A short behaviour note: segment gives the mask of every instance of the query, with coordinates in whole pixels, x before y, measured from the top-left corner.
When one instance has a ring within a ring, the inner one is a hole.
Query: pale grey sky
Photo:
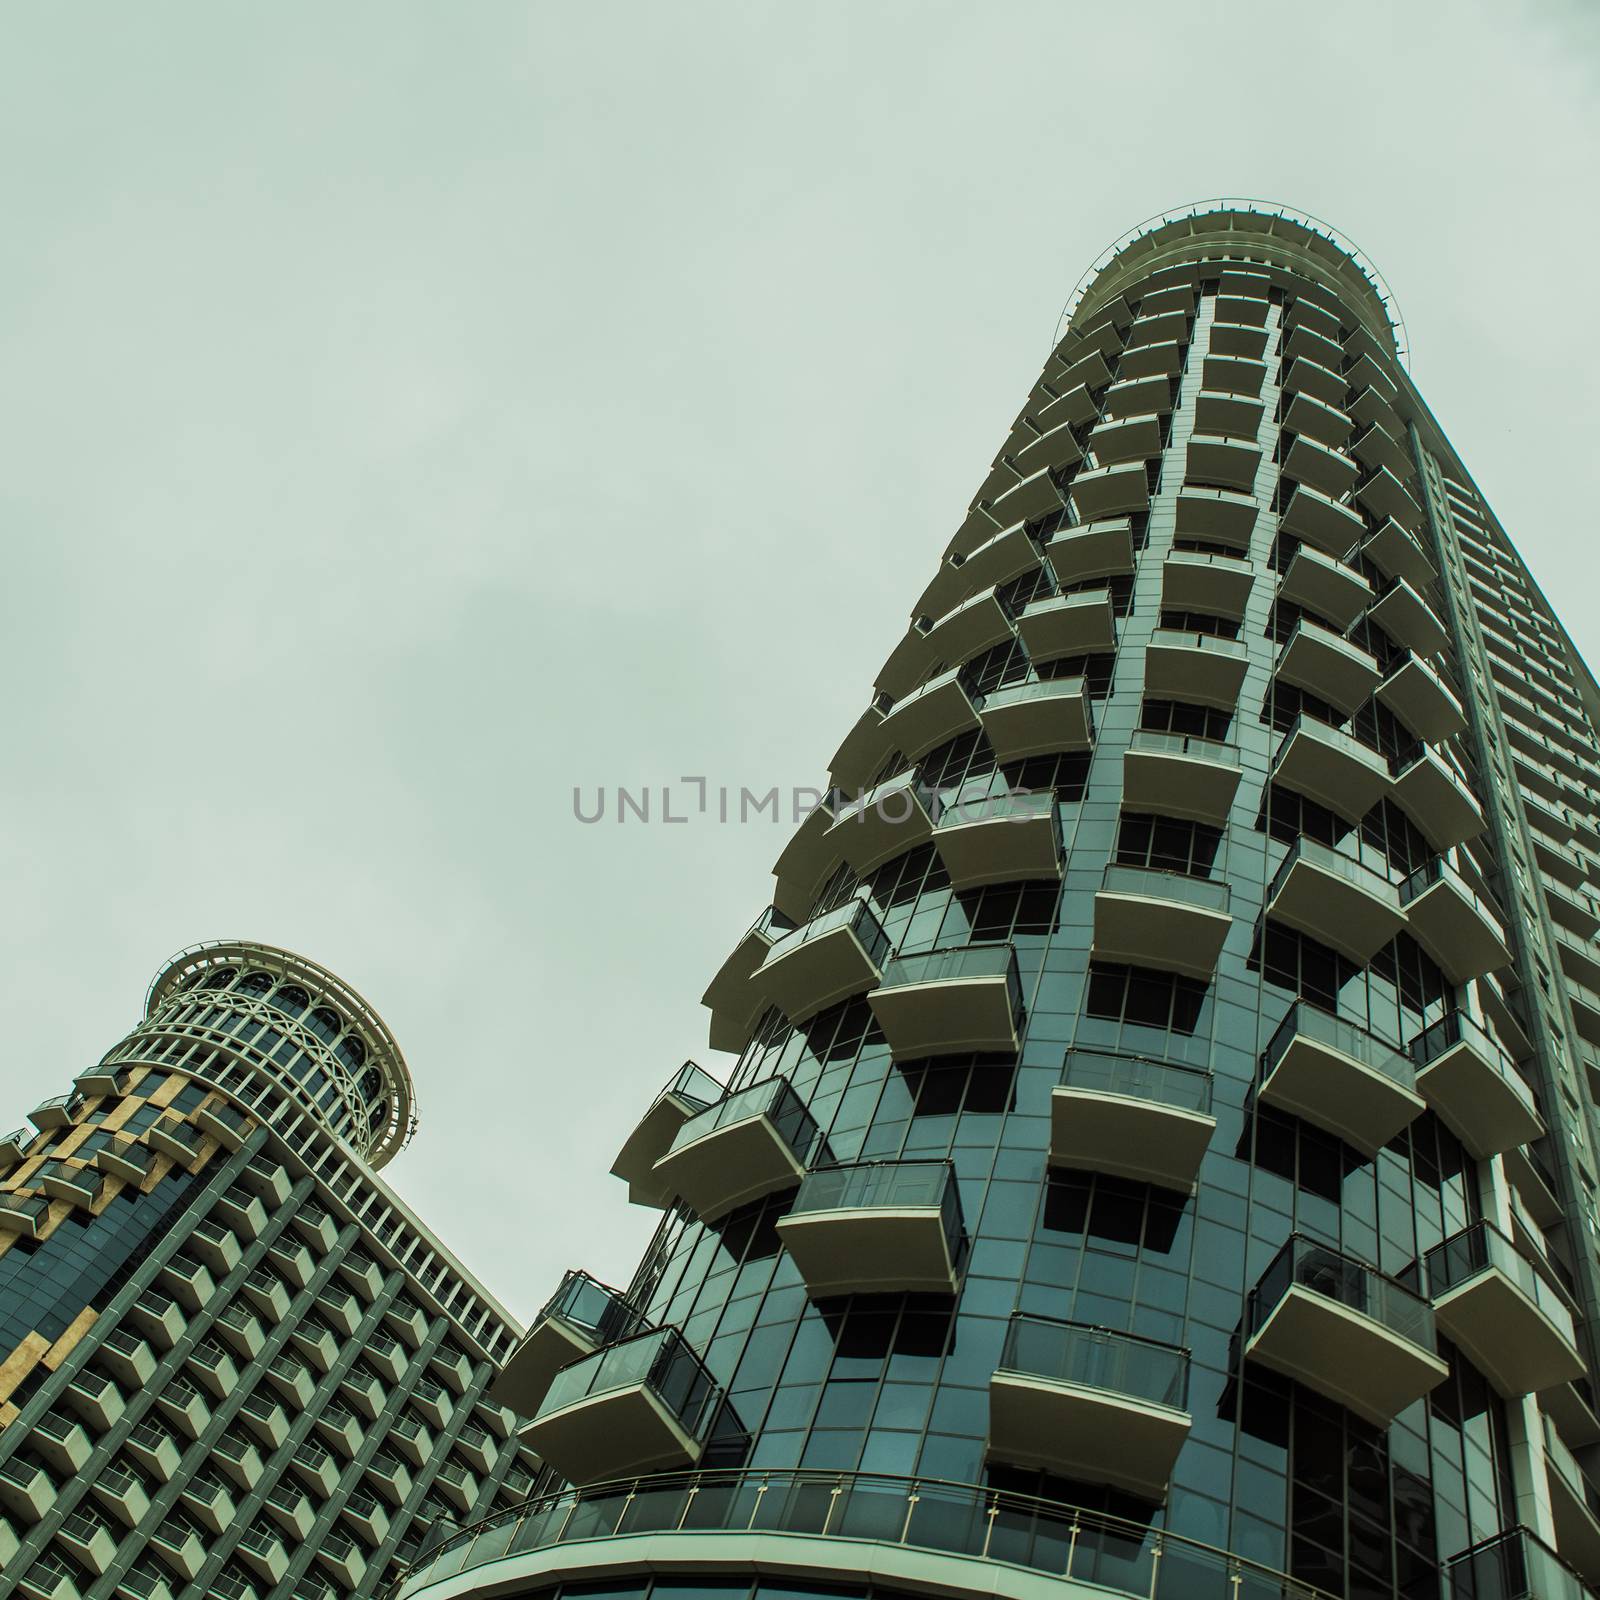
[[[652,1223],[605,1174],[615,1148],[660,1082],[688,1054],[717,1072],[697,996],[762,903],[786,827],[578,825],[572,786],[817,783],[1043,359],[1062,303],[1085,264],[1151,212],[1214,193],[1266,195],[1323,216],[1362,245],[1399,296],[1425,394],[1591,660],[1600,656],[1594,549],[1600,422],[1592,379],[1600,10],[1585,4],[992,3],[204,4],[11,6],[0,34],[0,393],[6,570],[0,613],[9,701],[4,821],[0,1127],[64,1086],[135,1021],[148,977],[176,947],[211,937],[248,936],[300,949],[358,985],[397,1033],[417,1079],[422,1129],[390,1177],[515,1312],[530,1314],[569,1263],[625,1279]]]

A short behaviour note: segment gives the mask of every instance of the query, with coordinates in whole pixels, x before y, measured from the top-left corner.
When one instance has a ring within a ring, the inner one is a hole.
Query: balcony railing
[[[698,1459],[724,1392],[676,1328],[665,1327],[628,1339],[558,1371],[525,1435],[546,1461],[575,1483],[615,1476],[618,1463],[631,1472]]]
[[[869,1003],[897,1059],[976,1051],[1015,1050],[1022,1009],[1021,979],[1011,944],[979,944],[899,955],[886,964],[882,984],[869,995]]]
[[[953,1167],[946,1161],[876,1161],[820,1168],[805,1176],[789,1213],[777,1225],[813,1296],[907,1292],[954,1293],[962,1250],[963,1226],[959,1194]]]
[[[1527,1528],[1519,1526],[1483,1541],[1449,1560],[1444,1567],[1449,1600],[1594,1600],[1593,1593],[1572,1568]]]
[[[1146,1600],[1327,1600],[1324,1592],[1179,1534],[1057,1502],[936,1480],[813,1471],[753,1470],[662,1475],[546,1494],[454,1533],[411,1569],[399,1590],[402,1597],[508,1556],[633,1534],[687,1530],[840,1539],[981,1560]]]
[[[1433,1306],[1420,1295],[1366,1263],[1298,1233],[1285,1243],[1251,1292],[1246,1311],[1246,1355],[1336,1400],[1377,1426],[1384,1426],[1448,1375],[1447,1365],[1439,1359]]]
[[[734,1093],[684,1122],[654,1169],[663,1184],[706,1220],[713,1220],[739,1205],[796,1184],[825,1147],[819,1128],[804,1104],[785,1078],[772,1076]]]
[[[1011,1317],[999,1369],[1113,1392],[1156,1404],[1183,1410],[1187,1404],[1189,1352],[1179,1347],[1091,1325],[1017,1314]]]
[[[1479,1160],[1540,1137],[1546,1131],[1533,1090],[1518,1071],[1511,1057],[1488,1030],[1462,1010],[1448,1013],[1411,1040],[1408,1051],[1417,1069],[1417,1090]]]

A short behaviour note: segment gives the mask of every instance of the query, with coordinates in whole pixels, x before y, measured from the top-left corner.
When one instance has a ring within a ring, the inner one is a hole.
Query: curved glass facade
[[[658,1099],[618,1162],[636,1197],[661,1200],[664,1219],[625,1300],[650,1328],[674,1330],[724,1395],[710,1420],[614,1390],[587,1422],[611,1446],[570,1448],[542,1394],[543,1322],[516,1358],[530,1440],[555,1473],[582,1485],[672,1468],[886,1477],[1022,1496],[1224,1552],[1314,1590],[1359,1600],[1440,1594],[1448,1560],[1545,1514],[1537,1536],[1558,1544],[1534,1395],[1584,1379],[1586,1244],[1530,1203],[1555,1089],[1514,976],[1522,957],[1480,715],[1421,429],[1434,427],[1399,363],[1378,290],[1325,236],[1281,215],[1229,212],[1161,222],[1111,259],[1088,288],[830,771],[834,791],[779,861],[774,901],[708,989],[714,1042],[738,1046],[721,1101]],[[1487,1222],[1546,1290],[1551,1362],[1536,1372],[1498,1365],[1468,1294],[1433,1270],[1441,1244]],[[948,1163],[957,1193],[947,1208],[890,1203],[887,1180],[821,1216],[795,1198],[807,1174],[868,1164]],[[948,1286],[884,1293],[910,1262],[954,1262]],[[1149,1594],[1148,1573],[1108,1586]],[[605,1360],[596,1335],[575,1360]]]

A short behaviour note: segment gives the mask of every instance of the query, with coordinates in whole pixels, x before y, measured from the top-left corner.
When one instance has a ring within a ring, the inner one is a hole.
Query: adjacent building
[[[1600,692],[1409,377],[1395,304],[1362,255],[1312,219],[1237,204],[1166,217],[1116,245],[1085,280],[1059,340],[888,651],[866,707],[831,760],[829,799],[785,846],[764,908],[706,991],[719,1072],[680,1068],[628,1136],[614,1170],[661,1224],[632,1282],[608,1287],[574,1268],[505,1365],[493,1393],[525,1419],[522,1438],[565,1483],[430,1541],[402,1590],[406,1600],[465,1595],[1155,1595],[1196,1599],[1578,1596],[1600,1583],[1600,1497],[1589,1474],[1600,1431],[1592,1387],[1600,1259],[1595,1107],[1600,1068]]]
[[[142,1021],[93,1068],[0,1141],[0,1595],[43,1600],[338,1600],[377,1593],[414,1559],[430,1524],[466,1522],[527,1498],[537,1465],[517,1445],[512,1418],[484,1393],[521,1331],[377,1175],[413,1131],[412,1081],[398,1046],[379,1016],[346,984],[309,960],[269,946],[227,941],[183,951],[152,982]]]

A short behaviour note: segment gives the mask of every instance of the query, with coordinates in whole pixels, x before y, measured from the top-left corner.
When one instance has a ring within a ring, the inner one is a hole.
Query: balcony
[[[822,1168],[806,1174],[789,1213],[776,1226],[813,1299],[849,1294],[929,1293],[953,1295],[957,1288],[963,1237],[962,1213],[954,1171],[948,1161],[881,1161]]]
[[[1202,362],[1202,386],[1203,390],[1254,396],[1261,394],[1266,372],[1266,363],[1261,359],[1215,355],[1207,355]]]
[[[1254,581],[1254,570],[1249,560],[1208,552],[1174,550],[1165,558],[1162,569],[1162,608],[1211,614],[1238,620],[1243,618]]]
[[[1147,1500],[1160,1502],[1192,1422],[1187,1406],[1189,1355],[1183,1348],[1087,1325],[1013,1313],[1000,1364],[990,1381],[989,1459],[1107,1485]]]
[[[1414,585],[1428,585],[1438,578],[1437,568],[1414,536],[1393,519],[1387,519],[1380,528],[1362,543],[1361,552],[1388,578],[1404,578]]]
[[[1283,682],[1310,692],[1349,716],[1371,696],[1380,676],[1376,659],[1366,650],[1304,617],[1297,621],[1280,648],[1273,671],[1274,683]]]
[[[1142,462],[1161,453],[1163,441],[1162,417],[1154,412],[1139,414],[1126,414],[1099,423],[1089,434],[1088,443],[1097,463],[1103,466],[1135,461]]]
[[[276,1209],[288,1200],[290,1192],[289,1178],[283,1167],[276,1162],[258,1155],[248,1161],[239,1174],[238,1181],[257,1195],[268,1209]]]
[[[1240,356],[1255,359],[1261,358],[1265,353],[1267,334],[1265,328],[1240,322],[1219,320],[1212,324],[1209,343],[1209,354],[1221,356]]]
[[[1054,359],[1060,360],[1063,371],[1046,373],[1046,381],[1060,393],[1064,394],[1083,384],[1092,390],[1102,388],[1110,382],[1111,374],[1101,351],[1097,348],[1084,354],[1080,345],[1070,360],[1057,355]]]
[[[1146,652],[1144,690],[1148,696],[1229,709],[1236,707],[1249,662],[1249,650],[1245,641],[1207,634],[1158,627],[1152,632]]]
[[[115,1562],[119,1540],[114,1529],[97,1514],[91,1514],[81,1504],[66,1515],[56,1535],[57,1542],[76,1560],[92,1573],[102,1575],[109,1571]]]
[[[1014,636],[1011,616],[997,598],[995,589],[991,587],[971,597],[927,625],[924,636],[935,660],[948,664],[960,664]]]
[[[185,1330],[186,1322],[182,1309],[173,1299],[156,1289],[149,1289],[139,1296],[127,1313],[128,1321],[161,1349],[170,1349]]]
[[[1168,382],[1180,372],[1183,364],[1184,348],[1178,341],[1168,340],[1143,345],[1127,350],[1118,366],[1118,376],[1123,379],[1144,379],[1158,377]]]
[[[201,1135],[192,1125],[171,1116],[154,1124],[147,1133],[147,1141],[151,1147],[182,1165],[187,1165],[199,1156],[203,1143]]]
[[[1225,488],[1247,493],[1253,488],[1261,461],[1261,449],[1253,442],[1224,436],[1196,434],[1191,435],[1187,445],[1185,479],[1188,484]]]
[[[950,610],[962,600],[982,590],[1006,583],[1040,566],[1039,552],[1024,523],[1016,523],[993,532],[969,552],[953,554],[930,581],[914,608],[914,616],[938,617]]]
[[[1016,471],[1026,479],[1041,471],[1051,472],[1074,465],[1082,459],[1082,452],[1070,422],[1062,422],[1023,444],[1013,458]]]
[[[927,841],[933,831],[938,798],[922,783],[914,768],[896,774],[854,800],[841,803],[827,837],[830,844],[858,876],[865,877],[881,865]]]
[[[26,1158],[28,1147],[34,1135],[32,1130],[25,1128],[18,1128],[0,1136],[0,1171],[5,1171],[17,1165]]]
[[[50,1202],[46,1196],[27,1196],[8,1191],[0,1191],[0,1230],[32,1239],[42,1238],[49,1218]]]
[[[1448,1600],[1594,1600],[1594,1596],[1575,1571],[1531,1531],[1519,1526],[1478,1544],[1450,1560],[1445,1566]]]
[[[30,1523],[40,1521],[53,1506],[57,1496],[56,1487],[49,1474],[40,1466],[19,1456],[13,1455],[0,1465],[0,1504],[24,1521]]]
[[[1277,599],[1309,611],[1341,628],[1348,628],[1371,602],[1373,594],[1372,586],[1360,572],[1308,545],[1301,545],[1291,559],[1278,588]]]
[[[955,668],[934,677],[891,706],[884,717],[883,732],[890,743],[911,759],[916,759],[938,746],[977,726],[977,713],[961,680],[961,668]]]
[[[1383,757],[1351,735],[1304,714],[1297,716],[1278,747],[1269,781],[1307,797],[1352,822],[1364,816],[1384,795],[1389,786],[1389,768]]]
[[[1285,476],[1304,486],[1308,486],[1331,500],[1339,500],[1351,490],[1359,476],[1359,466],[1344,453],[1305,436],[1294,436],[1282,458],[1281,467]]]
[[[555,1374],[568,1364],[647,1329],[647,1321],[622,1294],[581,1271],[569,1270],[491,1385],[488,1398],[524,1417],[534,1416]]]
[[[1243,491],[1186,484],[1178,490],[1176,509],[1176,534],[1183,538],[1195,538],[1226,545],[1247,552],[1258,516],[1260,506],[1252,494]]]
[[[1281,525],[1284,530],[1329,555],[1339,557],[1354,547],[1366,531],[1366,525],[1360,513],[1303,482],[1296,485],[1283,516]]]
[[[1550,1502],[1558,1550],[1592,1585],[1600,1581],[1600,1494],[1569,1448],[1545,1418],[1543,1428]]]
[[[1108,589],[1092,589],[1037,599],[1025,606],[1017,619],[1016,630],[1025,645],[1030,660],[1037,662],[1115,649],[1115,617]]]
[[[1125,809],[1223,825],[1227,820],[1240,780],[1239,754],[1234,745],[1197,736],[1141,729],[1134,731],[1123,757],[1122,799]]]
[[[35,1421],[32,1444],[37,1453],[62,1475],[74,1474],[83,1470],[92,1452],[91,1441],[82,1426],[72,1419],[56,1411],[47,1411]]]
[[[1062,842],[1059,817],[1052,792],[958,795],[943,812],[933,839],[954,890],[968,890],[985,884],[1060,878]]]
[[[1211,1114],[1212,1075],[1198,1068],[1116,1052],[1072,1048],[1066,1052],[1062,1081],[1052,1092],[1050,1165],[1094,1171],[1184,1192],[1191,1190],[1217,1121]]]
[[[556,1375],[534,1420],[523,1430],[523,1439],[550,1466],[573,1484],[582,1484],[656,1471],[691,1468],[698,1463],[723,1393],[676,1329],[664,1328],[636,1336],[568,1366]]]
[[[109,1331],[102,1342],[99,1353],[106,1366],[123,1382],[135,1389],[143,1387],[153,1376],[157,1364],[155,1353],[147,1342],[127,1328],[117,1327]]]
[[[856,789],[863,785],[880,767],[891,751],[892,745],[883,729],[884,705],[888,703],[888,697],[880,694],[860,715],[835,752],[829,763],[829,783],[835,789]]]
[[[213,1534],[223,1533],[231,1527],[237,1508],[229,1489],[220,1479],[203,1470],[195,1472],[182,1487],[181,1495],[186,1508],[200,1525]]]
[[[1415,1088],[1414,1064],[1401,1051],[1355,1025],[1301,1001],[1296,1003],[1271,1037],[1262,1058],[1262,1077],[1256,1094],[1260,1103],[1278,1108],[1335,1136],[1370,1159],[1426,1108]]]
[[[1080,521],[1087,523],[1149,509],[1149,484],[1145,466],[1141,463],[1115,465],[1080,471],[1071,484],[1071,496]]]
[[[1506,1053],[1486,1029],[1461,1011],[1452,1011],[1417,1036],[1408,1048],[1417,1070],[1416,1090],[1477,1160],[1499,1154],[1543,1136],[1546,1130],[1531,1087],[1525,1082]]]
[[[709,1041],[711,1048],[735,1052],[742,1050],[768,1003],[763,992],[752,980],[774,944],[793,928],[792,920],[771,906],[760,915],[716,973],[702,997],[701,1004],[711,1011]]]
[[[120,1178],[127,1183],[137,1185],[148,1175],[153,1154],[145,1147],[129,1139],[115,1138],[112,1143],[96,1152],[94,1162],[97,1168],[108,1176]]]
[[[1448,1365],[1438,1357],[1432,1306],[1424,1299],[1360,1260],[1296,1233],[1287,1242],[1253,1289],[1247,1310],[1245,1356],[1341,1404],[1377,1428],[1387,1427],[1400,1412],[1420,1399],[1448,1375]]]
[[[1030,522],[1061,506],[1063,499],[1050,469],[1041,469],[998,496],[992,506],[991,513],[1002,527]]]
[[[52,1097],[42,1102],[29,1113],[30,1119],[38,1130],[45,1131],[50,1129],[70,1127],[86,1107],[86,1098],[82,1093],[75,1091],[68,1094]]]
[[[52,1198],[65,1201],[86,1209],[92,1207],[104,1191],[105,1176],[93,1167],[68,1164],[64,1161],[53,1160],[45,1163],[36,1171],[31,1181],[36,1183]]]
[[[671,1195],[662,1188],[654,1172],[655,1164],[666,1152],[683,1123],[723,1097],[725,1088],[692,1061],[686,1061],[656,1098],[628,1138],[611,1167],[611,1174],[627,1183],[629,1203],[663,1208],[670,1203]]]
[[[112,1427],[125,1413],[126,1401],[116,1383],[89,1370],[82,1370],[74,1377],[63,1392],[62,1399],[69,1409],[97,1433],[103,1433]]]
[[[1188,315],[1180,309],[1140,315],[1132,322],[1126,342],[1129,349],[1160,343],[1186,343],[1188,339]]]
[[[1354,428],[1354,422],[1345,412],[1304,390],[1291,393],[1285,407],[1282,420],[1284,427],[1294,434],[1305,437],[1329,448],[1340,449],[1346,444]]]
[[[1421,657],[1433,656],[1443,650],[1449,641],[1448,633],[1431,607],[1403,577],[1392,580],[1369,614],[1395,642],[1409,648]]]
[[[195,1113],[195,1120],[200,1129],[230,1151],[239,1150],[253,1126],[252,1120],[234,1106],[219,1099],[199,1106]]]
[[[1021,984],[1014,952],[1009,944],[977,944],[895,957],[886,967],[882,984],[868,996],[868,1002],[890,1046],[894,1059],[903,1060],[979,1051],[1014,1054],[1018,1047],[1022,1007]]]
[[[1584,1365],[1577,1348],[1573,1310],[1555,1282],[1492,1224],[1480,1220],[1426,1252],[1422,1258],[1423,1280],[1433,1303],[1437,1324],[1504,1398],[1516,1398],[1584,1376]]]
[[[803,1022],[820,1011],[875,986],[891,945],[867,899],[856,898],[817,916],[781,938],[771,948],[752,982],[764,999],[779,1008],[793,1023]]]
[[[1129,416],[1153,413],[1168,415],[1173,407],[1171,374],[1158,370],[1137,378],[1130,374],[1119,378],[1106,389],[1104,399],[1104,413],[1112,417]]]
[[[1375,692],[1377,700],[1389,709],[1419,739],[1435,743],[1464,729],[1465,720],[1459,700],[1434,668],[1411,654],[1385,676]]]
[[[1462,875],[1444,859],[1436,857],[1406,879],[1399,890],[1410,933],[1433,958],[1452,984],[1461,984],[1508,965],[1511,958],[1500,913],[1470,887]]]
[[[1395,761],[1393,798],[1409,815],[1434,848],[1442,852],[1479,835],[1486,825],[1483,813],[1465,780],[1433,749],[1424,746]]]
[[[1213,975],[1231,924],[1229,887],[1225,882],[1142,866],[1113,863],[1106,867],[1101,888],[1095,894],[1092,958],[1179,973],[1206,981]]]
[[[1302,353],[1291,358],[1284,384],[1284,390],[1315,397],[1331,406],[1343,404],[1347,390],[1346,383],[1336,361],[1331,367],[1307,354]]]
[[[1062,585],[1120,575],[1131,575],[1135,569],[1131,522],[1124,518],[1061,529],[1046,542],[1045,554]]]
[[[1202,434],[1221,435],[1254,440],[1258,435],[1264,408],[1259,399],[1226,392],[1213,392],[1201,390],[1195,398],[1195,428]]]
[[[1422,518],[1416,502],[1394,474],[1386,467],[1382,467],[1368,477],[1356,490],[1355,499],[1379,519],[1392,518],[1413,533],[1420,527]]]
[[[1006,763],[1037,755],[1082,751],[1092,748],[1094,733],[1092,707],[1083,678],[1031,679],[1003,686],[983,696],[979,710],[982,729],[999,762]]]
[[[712,1222],[735,1208],[772,1193],[796,1186],[823,1146],[819,1131],[808,1110],[784,1077],[770,1077],[738,1091],[687,1121],[655,1168],[658,1175],[703,1221]]]

